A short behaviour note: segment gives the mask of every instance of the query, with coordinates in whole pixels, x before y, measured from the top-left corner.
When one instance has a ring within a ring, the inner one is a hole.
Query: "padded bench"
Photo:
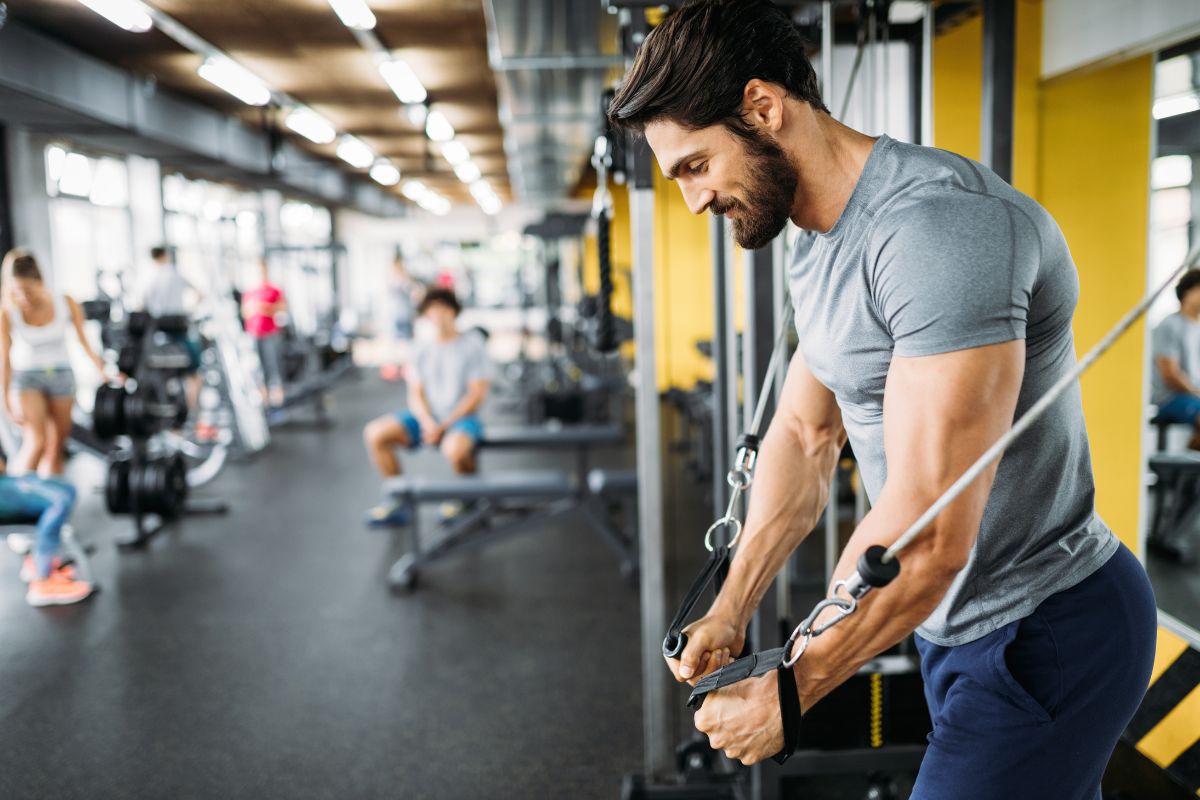
[[[1149,459],[1149,466],[1157,479],[1153,489],[1154,505],[1151,526],[1147,541],[1147,550],[1177,562],[1190,563],[1195,560],[1193,541],[1200,525],[1200,453],[1190,452],[1156,453]]]
[[[448,476],[408,475],[386,481],[383,489],[388,497],[413,509],[408,527],[411,549],[389,569],[389,585],[398,589],[413,589],[419,572],[424,566],[449,554],[528,529],[532,523],[549,521],[574,511],[583,511],[591,527],[602,535],[621,558],[623,574],[636,574],[637,540],[613,525],[604,503],[628,493],[629,477],[617,472],[587,469],[591,448],[623,444],[625,434],[619,425],[547,425],[487,429],[480,449],[521,449],[574,451],[577,456],[575,475],[563,470],[513,470],[489,472],[468,476]],[[419,509],[420,505],[454,500],[466,503],[467,510],[443,526],[444,534],[433,546],[427,547],[422,542]],[[588,491],[593,484],[603,491]]]

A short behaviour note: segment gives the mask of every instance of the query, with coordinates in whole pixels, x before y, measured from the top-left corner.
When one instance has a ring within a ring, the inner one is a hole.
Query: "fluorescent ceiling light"
[[[470,154],[465,145],[458,141],[451,141],[446,143],[442,147],[442,155],[451,165],[456,167],[470,159]]]
[[[336,152],[337,156],[354,167],[361,169],[371,166],[375,160],[374,153],[360,140],[352,136],[344,135],[339,141]]]
[[[128,31],[138,33],[149,31],[153,26],[153,21],[145,6],[137,0],[80,0],[81,4],[107,19],[114,24]]]
[[[332,124],[322,116],[309,108],[301,106],[292,110],[285,120],[287,127],[316,144],[330,144],[336,137],[336,131]]]
[[[485,213],[493,216],[499,213],[502,209],[502,204],[498,197],[487,198],[483,201],[480,201],[480,206]]]
[[[494,191],[490,185],[486,180],[478,180],[470,184],[469,188],[472,195],[477,200],[487,197],[492,197],[496,196]]]
[[[463,183],[470,184],[481,179],[481,172],[478,166],[472,161],[467,161],[455,166],[455,174]]]
[[[379,70],[381,75],[401,102],[407,104],[423,103],[427,97],[427,91],[407,63],[402,60],[395,59],[382,61],[379,65]]]
[[[382,185],[387,186],[393,186],[400,182],[400,171],[388,161],[379,161],[374,164],[369,173],[371,178]]]
[[[409,180],[404,183],[401,189],[402,194],[410,200],[417,201],[429,193],[428,189],[424,183],[418,180]]]
[[[431,110],[428,115],[426,122],[426,133],[429,138],[436,142],[448,142],[454,138],[455,134],[455,130],[440,110]]]
[[[329,0],[330,5],[344,25],[350,28],[360,30],[372,30],[376,25],[376,18],[364,0]]]
[[[423,129],[426,121],[428,110],[426,106],[420,103],[408,104],[404,107],[405,113],[409,121],[414,127]]]
[[[1182,94],[1156,100],[1153,106],[1153,115],[1156,120],[1192,112],[1200,110],[1200,97],[1194,91]]]
[[[271,101],[271,93],[268,87],[254,75],[227,57],[218,55],[207,58],[198,70],[199,76],[247,104],[254,106],[265,106]]]

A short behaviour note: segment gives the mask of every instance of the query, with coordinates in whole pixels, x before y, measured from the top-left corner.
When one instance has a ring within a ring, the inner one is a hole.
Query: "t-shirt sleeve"
[[[481,336],[474,333],[470,333],[471,346],[467,350],[467,360],[465,372],[468,381],[493,379],[493,369],[491,360],[486,351],[486,346]]]
[[[428,378],[429,348],[424,346],[418,346],[415,350],[412,357],[408,380],[417,384],[427,384]]]
[[[1174,360],[1180,364],[1184,363],[1183,354],[1183,338],[1180,331],[1173,318],[1167,317],[1154,330],[1152,337],[1152,348],[1154,358],[1166,357]]]
[[[1041,242],[1035,226],[1021,210],[998,198],[964,192],[959,195],[931,198],[883,215],[877,221],[868,252],[870,289],[877,312],[893,337],[895,356],[916,357],[962,350],[1024,338],[1040,258]]]

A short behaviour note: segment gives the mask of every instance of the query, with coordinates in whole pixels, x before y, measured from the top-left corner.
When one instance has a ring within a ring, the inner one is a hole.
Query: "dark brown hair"
[[[783,87],[789,95],[829,114],[821,96],[816,74],[805,52],[805,42],[786,12],[767,0],[693,0],[673,13],[646,38],[607,112],[613,125],[642,132],[649,123],[663,118],[694,131],[720,123],[737,135],[750,139],[753,131],[740,114],[746,83],[755,78]]]
[[[3,278],[12,278],[31,279],[42,281],[43,276],[36,259],[29,251],[22,249],[13,249],[5,256],[3,266]]]
[[[418,307],[418,315],[424,315],[433,304],[441,304],[452,309],[457,316],[462,310],[461,302],[453,291],[447,288],[439,287],[431,287],[426,290],[425,294]]]
[[[1200,287],[1200,269],[1193,268],[1187,270],[1180,278],[1175,289],[1177,297],[1181,302],[1188,292],[1195,288]]]

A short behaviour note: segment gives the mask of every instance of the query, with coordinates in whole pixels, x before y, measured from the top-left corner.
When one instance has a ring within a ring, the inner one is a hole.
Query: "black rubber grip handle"
[[[867,584],[875,588],[881,588],[887,585],[899,575],[900,569],[899,559],[894,558],[887,562],[882,561],[887,549],[879,545],[873,545],[867,549],[860,558],[857,565],[858,573]]]

